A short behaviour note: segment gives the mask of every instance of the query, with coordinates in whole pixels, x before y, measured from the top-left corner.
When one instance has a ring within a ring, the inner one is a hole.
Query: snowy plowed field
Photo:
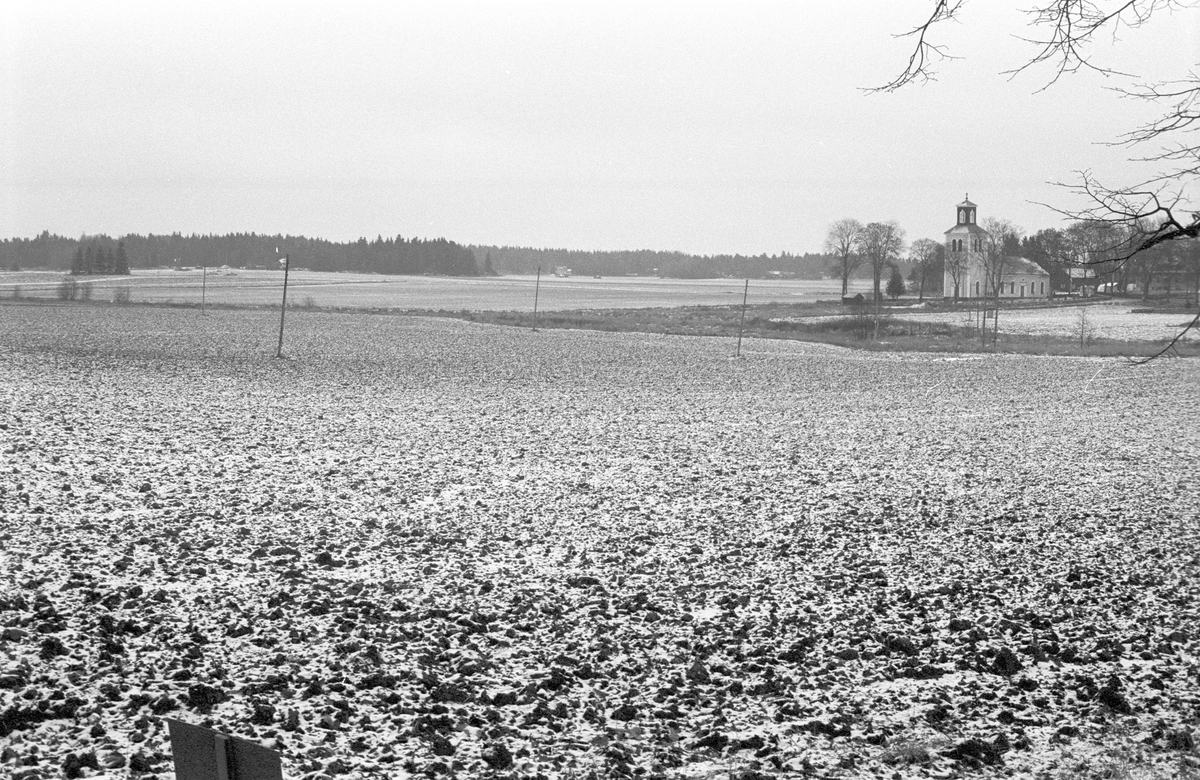
[[[532,310],[537,286],[539,311],[599,308],[626,308],[740,304],[743,298],[743,280],[707,279],[690,280],[641,277],[555,277],[547,273],[538,280],[533,276],[467,277],[404,276],[292,270],[287,293],[290,305],[317,307],[374,308],[405,310],[472,310],[481,311]],[[281,301],[283,276],[279,271],[214,269],[205,274],[200,270],[138,270],[132,276],[78,277],[79,283],[88,286],[91,301],[110,302],[118,291],[124,291],[133,303],[167,303],[200,306],[202,295],[207,304],[232,306],[277,305]],[[750,302],[813,302],[819,299],[836,301],[842,294],[838,280],[787,280],[754,280],[750,290]],[[19,296],[53,298],[64,274],[56,272],[0,273],[0,298]],[[870,280],[853,280],[851,292],[868,292]]]
[[[957,357],[863,353],[795,342],[747,341],[737,361],[728,340],[569,331],[527,332],[453,320],[289,313],[288,360],[275,360],[271,312],[10,306],[0,339],[0,777],[172,776],[164,715],[204,724],[280,749],[288,777],[858,777],[990,775],[1195,777],[1200,645],[1200,366],[1185,360],[1132,368],[1118,361],[1018,356]]]

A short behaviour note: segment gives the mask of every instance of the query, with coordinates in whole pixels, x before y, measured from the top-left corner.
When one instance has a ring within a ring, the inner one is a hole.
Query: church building
[[[990,234],[976,222],[977,205],[966,199],[957,206],[956,224],[945,232],[946,269],[944,273],[944,297],[953,299],[966,298],[994,297],[994,291],[987,274],[984,260]],[[1051,296],[1050,274],[1027,258],[1008,256],[1004,261],[1000,287],[1000,298],[1046,298]],[[956,280],[952,271],[956,268],[961,269]]]

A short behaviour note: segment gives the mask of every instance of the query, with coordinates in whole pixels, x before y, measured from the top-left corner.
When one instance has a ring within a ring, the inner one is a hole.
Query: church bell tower
[[[974,224],[974,216],[977,206],[971,202],[970,198],[964,198],[959,205],[959,221],[955,224]]]
[[[983,275],[978,266],[988,232],[976,224],[977,207],[966,195],[963,201],[956,206],[956,221],[954,226],[945,232],[945,245],[947,264],[944,280],[944,287],[947,297],[961,298],[978,297],[987,293],[982,284]]]

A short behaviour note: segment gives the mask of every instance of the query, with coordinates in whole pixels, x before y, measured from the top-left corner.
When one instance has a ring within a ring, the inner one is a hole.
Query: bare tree
[[[857,268],[861,266],[863,259],[857,252],[857,241],[863,227],[858,220],[851,218],[844,218],[830,225],[824,244],[825,252],[837,258],[836,267],[840,274],[842,282],[842,297],[847,297],[849,278]]]
[[[1123,225],[1115,224],[1102,220],[1089,220],[1072,223],[1064,232],[1068,250],[1072,253],[1071,261],[1075,266],[1089,266],[1097,278],[1107,278],[1123,289],[1124,285],[1123,276],[1129,265],[1125,252],[1131,237],[1129,230]]]
[[[904,230],[894,221],[869,223],[860,232],[856,245],[863,259],[871,266],[875,301],[881,298],[881,283],[883,271],[889,264],[897,259],[904,246]]]
[[[969,266],[969,256],[967,252],[957,252],[945,251],[944,269],[950,276],[953,288],[953,299],[957,302],[959,298],[962,279]]]
[[[904,230],[894,221],[869,223],[862,229],[857,243],[859,251],[872,268],[873,289],[875,312],[875,338],[878,338],[880,314],[882,298],[881,291],[881,282],[883,270],[896,261],[904,247]]]
[[[1169,281],[1172,267],[1175,263],[1176,253],[1172,251],[1178,245],[1174,242],[1158,245],[1148,250],[1139,253],[1132,257],[1124,269],[1133,279],[1143,301],[1149,300],[1156,280],[1163,281],[1169,290]],[[1141,226],[1145,231],[1153,226]]]
[[[999,305],[1004,283],[1004,276],[1010,265],[1010,248],[1020,243],[1021,231],[1009,220],[997,218],[986,218],[981,225],[987,232],[983,239],[981,257],[986,288],[985,295],[990,292],[994,300],[992,311],[993,328],[992,341],[994,345],[998,336],[998,321]],[[981,327],[981,339],[987,343],[986,317]]]
[[[913,242],[910,248],[909,261],[914,265],[910,275],[910,280],[917,282],[919,294],[918,300],[923,302],[923,295],[927,282],[940,273],[944,251],[942,243],[926,238],[922,238]]]
[[[1200,238],[1200,211],[1189,208],[1183,192],[1200,174],[1200,145],[1194,133],[1200,126],[1200,74],[1194,69],[1175,79],[1146,82],[1094,62],[1089,52],[1097,40],[1114,40],[1122,30],[1140,27],[1167,14],[1194,10],[1194,4],[1183,0],[1039,0],[1027,11],[1029,36],[1023,38],[1034,47],[1031,56],[1005,73],[1013,75],[1043,64],[1051,70],[1047,85],[1085,69],[1123,80],[1126,86],[1115,87],[1123,95],[1162,107],[1156,120],[1118,136],[1112,144],[1150,150],[1135,159],[1147,165],[1147,172],[1139,183],[1115,186],[1103,184],[1087,170],[1077,171],[1079,182],[1061,185],[1073,194],[1082,207],[1048,207],[1072,220],[1107,222],[1127,229],[1125,244],[1112,248],[1113,260],[1120,264],[1163,243]],[[956,58],[932,39],[939,24],[960,19],[965,0],[929,0],[933,11],[915,27],[897,36],[912,38],[914,47],[904,70],[889,82],[867,91],[890,92],[907,85],[933,80],[937,62]],[[1200,325],[1199,313],[1179,336]],[[1178,338],[1153,357],[1171,353]]]

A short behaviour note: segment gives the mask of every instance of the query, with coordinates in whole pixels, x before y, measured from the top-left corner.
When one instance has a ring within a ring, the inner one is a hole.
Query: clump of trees
[[[1200,243],[1194,240],[1162,242],[1131,254],[1127,251],[1150,227],[1133,228],[1106,220],[1085,220],[1075,222],[1063,229],[1044,229],[1021,239],[1021,254],[1037,263],[1050,273],[1053,289],[1068,290],[1072,288],[1071,273],[1084,271],[1096,283],[1109,283],[1119,292],[1139,295],[1144,299],[1152,297],[1182,297],[1193,306],[1198,305],[1200,296]]]
[[[942,291],[945,262],[945,248],[943,243],[926,237],[912,242],[909,253],[909,261],[912,265],[909,277],[909,281],[918,288],[918,301],[922,301],[927,288],[930,292]]]
[[[81,245],[77,248],[71,262],[70,274],[74,276],[85,275],[131,275],[129,262],[123,241],[118,241],[115,248],[107,246],[98,239],[91,239],[86,246]]]

